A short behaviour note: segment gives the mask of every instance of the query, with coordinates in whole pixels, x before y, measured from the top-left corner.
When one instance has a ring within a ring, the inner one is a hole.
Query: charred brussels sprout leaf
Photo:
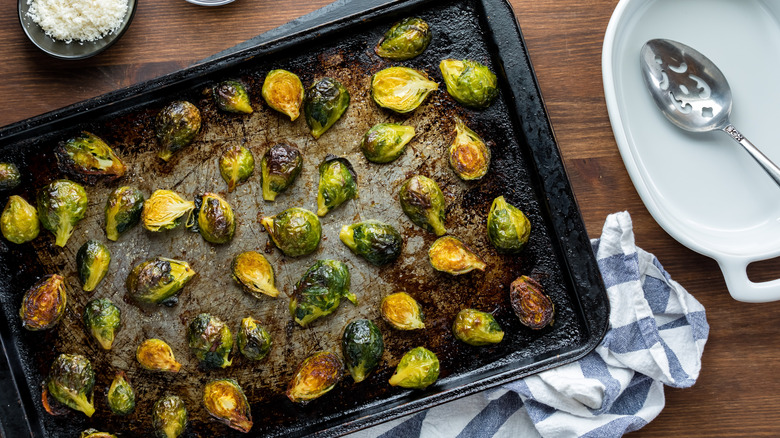
[[[88,203],[87,194],[83,186],[68,180],[57,180],[42,188],[37,194],[37,207],[39,219],[43,227],[53,233],[56,238],[55,245],[64,247],[72,233],[76,224],[85,217]]]
[[[434,353],[423,347],[416,347],[405,354],[400,361],[394,373],[389,380],[390,385],[413,389],[424,389],[436,381],[439,375],[440,365],[438,358]]]
[[[277,69],[268,72],[264,81],[262,88],[262,95],[267,104],[273,109],[290,117],[291,121],[295,120],[299,117],[304,98],[304,87],[299,77],[293,73],[282,69]]]
[[[445,59],[441,61],[440,68],[449,94],[457,101],[465,106],[477,109],[486,109],[498,95],[498,84],[496,75],[486,66],[476,61],[466,60]]]
[[[526,276],[521,276],[511,283],[510,288],[510,301],[515,312],[522,323],[532,329],[536,330],[541,329],[553,323],[554,311],[554,305],[550,298],[543,293],[543,287],[535,280]]]
[[[382,356],[384,349],[384,344],[381,332],[376,324],[369,320],[361,319],[349,323],[346,327],[342,339],[342,348],[346,366],[350,373],[356,383],[363,381],[378,364]]]
[[[216,85],[213,90],[215,102],[218,108],[226,112],[250,114],[254,111],[251,106],[250,99],[246,89],[242,83],[236,80],[226,80]]]
[[[237,382],[232,379],[221,379],[208,382],[204,387],[203,400],[204,406],[209,414],[221,422],[232,428],[244,433],[248,433],[253,425],[250,406],[246,396]]]
[[[87,331],[100,345],[103,349],[107,350],[111,349],[114,342],[116,333],[119,329],[121,322],[121,310],[116,306],[107,298],[101,298],[89,301],[85,307],[83,318]]]
[[[293,378],[289,383],[286,395],[292,402],[301,403],[313,400],[323,395],[335,387],[342,376],[343,372],[343,365],[337,356],[330,352],[317,352],[306,358],[298,367]]]
[[[63,277],[54,273],[43,278],[30,288],[25,294],[23,298],[19,314],[24,328],[33,331],[45,330],[53,327],[59,322],[63,315],[66,307],[67,299],[66,285]]]
[[[400,234],[395,228],[388,224],[372,220],[349,225],[342,226],[339,236],[342,242],[355,253],[361,256],[374,265],[379,266],[385,265],[393,262],[400,256],[403,244],[403,240]]]
[[[438,83],[432,81],[423,73],[407,67],[389,67],[374,74],[372,78],[371,91],[374,102],[381,107],[386,108],[401,114],[413,111],[423,102],[430,92],[438,89]]]
[[[134,226],[140,221],[144,203],[144,198],[141,192],[137,189],[125,186],[114,190],[108,197],[105,208],[106,234],[107,238],[112,241],[118,240],[119,236]]]
[[[185,200],[175,192],[168,190],[155,190],[149,198],[143,205],[141,217],[144,228],[150,231],[159,231],[172,229],[177,227],[181,223],[183,215],[190,215],[195,207],[194,202]]]
[[[62,404],[72,409],[82,412],[90,418],[95,410],[93,403],[95,376],[91,362],[85,357],[80,355],[60,354],[52,364],[46,386],[49,394]]]
[[[205,193],[197,198],[195,203],[196,207],[197,215],[196,229],[206,241],[216,244],[222,244],[230,242],[234,235],[236,226],[234,213],[227,201],[218,195],[213,193]]]
[[[136,350],[136,359],[143,368],[150,371],[167,372],[177,373],[180,369],[181,365],[176,359],[170,346],[162,340],[153,338],[146,340],[139,345]]]
[[[357,180],[357,176],[350,162],[345,158],[328,155],[325,159],[319,166],[319,180],[317,200],[318,206],[317,216],[324,216],[330,211],[337,207],[348,200],[357,198],[358,193]]]
[[[437,184],[431,179],[421,175],[416,175],[405,181],[400,190],[399,197],[402,209],[412,222],[424,229],[439,236],[446,234],[446,229],[444,225],[446,214],[446,208],[444,196]]]
[[[301,154],[297,148],[286,144],[278,144],[270,147],[263,157],[261,161],[262,191],[264,200],[269,201],[274,201],[277,195],[291,186],[301,172],[303,163]]]
[[[11,195],[0,217],[0,230],[5,238],[9,241],[16,244],[20,244],[28,242],[34,239],[38,236],[40,229],[37,210],[24,199],[16,195]]]
[[[126,283],[126,288],[130,297],[136,302],[142,304],[174,304],[178,301],[175,296],[195,275],[188,263],[183,261],[161,257],[157,257],[143,262],[135,266],[128,276]]]
[[[94,184],[98,178],[103,177],[114,179],[121,177],[125,174],[126,168],[124,164],[106,142],[94,134],[84,131],[79,135],[60,143],[55,151],[60,170],[84,181],[89,184]]]
[[[242,146],[234,145],[226,150],[221,156],[218,163],[220,172],[222,177],[228,185],[228,191],[233,192],[238,184],[245,182],[253,173],[255,165],[254,157],[251,151]]]
[[[380,123],[369,129],[364,136],[361,143],[361,149],[366,158],[370,161],[376,163],[387,163],[395,160],[403,153],[407,145],[415,135],[415,130],[413,126],[409,126],[392,123]]]
[[[387,296],[382,300],[380,309],[383,319],[393,327],[400,330],[408,330],[421,329],[425,328],[424,319],[424,314],[420,305],[415,299],[405,292],[399,292]]]
[[[93,291],[103,279],[107,273],[111,259],[110,253],[107,247],[101,242],[94,240],[88,240],[79,249],[76,256],[76,262],[78,274],[83,290],[89,292]]]
[[[472,309],[463,309],[457,315],[452,326],[452,331],[456,338],[468,344],[475,346],[481,346],[498,343],[503,339],[504,333],[492,314]]]
[[[2,162],[0,165],[0,190],[8,190],[12,189],[16,187],[20,184],[21,180],[21,175],[16,165],[12,163],[8,163]]]
[[[121,416],[127,415],[133,412],[135,408],[135,393],[132,387],[128,381],[124,372],[118,372],[114,378],[107,392],[107,400],[109,408],[113,414]]]
[[[176,438],[182,435],[188,422],[188,416],[185,404],[180,397],[173,395],[169,395],[162,398],[155,403],[152,413],[152,424],[157,438]]]
[[[261,360],[268,354],[272,345],[272,340],[269,333],[261,326],[259,321],[250,317],[247,317],[242,319],[239,331],[237,335],[237,341],[239,350],[247,359],[254,360]]]
[[[307,90],[304,101],[304,106],[305,118],[313,136],[317,139],[342,117],[350,102],[350,96],[348,90],[339,82],[334,79],[326,77],[320,80]]]
[[[228,326],[221,320],[207,313],[202,313],[195,317],[188,326],[187,337],[189,346],[192,352],[206,369],[224,368],[233,364],[229,358],[233,345],[233,336]]]
[[[201,124],[201,113],[195,105],[187,101],[174,101],[162,109],[157,115],[155,124],[156,137],[160,146],[158,155],[163,161],[168,161],[175,152],[191,143],[200,130]]]
[[[263,255],[254,251],[248,251],[239,254],[234,258],[231,265],[232,275],[233,279],[249,293],[259,299],[264,295],[272,297],[277,297],[279,292],[275,285],[275,278],[273,268]]]
[[[506,202],[503,196],[498,196],[493,202],[487,220],[487,225],[488,237],[491,243],[499,252],[506,253],[518,253],[525,247],[529,239],[531,228],[531,224],[522,211],[511,205]]]
[[[449,148],[448,152],[450,165],[457,175],[464,180],[474,180],[482,178],[487,172],[489,168],[491,156],[490,150],[482,139],[473,131],[460,121],[456,122],[455,138]]]
[[[91,428],[86,430],[82,431],[79,438],[117,438],[116,435],[109,433],[105,432],[101,432],[93,428]]]
[[[375,48],[375,52],[381,57],[397,61],[407,60],[415,57],[421,54],[428,46],[432,38],[432,34],[428,23],[421,19],[416,17],[408,17],[394,24],[384,35]]]
[[[301,208],[290,208],[274,216],[262,218],[261,223],[266,229],[274,243],[286,256],[295,257],[306,255],[315,251],[319,245],[322,231],[320,221],[314,213]]]
[[[357,297],[349,291],[350,283],[350,275],[347,265],[342,262],[334,260],[318,260],[303,276],[297,283],[289,307],[292,317],[300,326],[305,327],[313,321],[319,318],[333,313],[338,307],[342,297],[347,298],[352,304],[357,304]]]
[[[457,238],[450,236],[445,236],[436,240],[431,246],[428,253],[430,262],[434,269],[454,275],[458,275],[467,273],[475,269],[484,271],[486,265],[479,256],[474,253],[464,244]]]

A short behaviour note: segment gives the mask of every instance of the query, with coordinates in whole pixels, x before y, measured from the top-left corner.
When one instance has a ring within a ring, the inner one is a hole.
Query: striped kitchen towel
[[[600,238],[591,241],[607,290],[611,307],[609,331],[596,349],[579,361],[537,374],[506,385],[499,389],[476,394],[349,435],[355,437],[586,437],[603,438],[616,437],[643,427],[659,414],[665,403],[663,386],[688,387],[695,383],[701,367],[701,357],[709,329],[703,306],[668,274],[654,256],[635,246],[631,219],[627,211],[608,216]]]

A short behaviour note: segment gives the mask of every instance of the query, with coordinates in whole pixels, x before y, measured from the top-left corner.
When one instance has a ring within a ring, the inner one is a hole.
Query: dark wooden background
[[[780,436],[780,323],[773,318],[780,313],[780,303],[746,304],[731,300],[716,262],[683,247],[664,232],[648,213],[633,187],[617,149],[606,110],[601,73],[601,52],[604,33],[617,0],[510,0],[525,37],[566,166],[590,236],[598,238],[606,215],[626,209],[633,216],[637,245],[657,256],[667,271],[705,306],[712,331],[704,352],[702,372],[695,386],[687,389],[666,389],[666,407],[651,424],[630,435],[640,437]],[[5,125],[176,70],[328,4],[331,0],[240,0],[223,7],[209,8],[192,5],[182,0],[141,0],[133,23],[122,39],[105,53],[84,61],[58,61],[37,50],[27,39],[18,22],[16,1],[0,0],[0,127]],[[753,281],[780,278],[780,262],[766,262],[748,269]]]

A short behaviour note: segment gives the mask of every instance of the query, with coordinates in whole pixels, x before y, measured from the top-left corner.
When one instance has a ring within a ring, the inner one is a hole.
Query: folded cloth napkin
[[[709,330],[703,306],[668,274],[654,256],[635,246],[631,217],[626,211],[607,216],[601,238],[591,241],[607,291],[611,307],[609,331],[595,350],[580,360],[504,385],[501,389],[479,393],[355,433],[351,437],[585,437],[603,438],[616,437],[643,427],[659,414],[665,403],[663,385],[682,388],[694,385],[701,367],[701,357]]]

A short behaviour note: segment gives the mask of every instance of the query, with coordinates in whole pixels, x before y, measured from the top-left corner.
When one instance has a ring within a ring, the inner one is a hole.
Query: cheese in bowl
[[[118,30],[122,25],[128,10],[128,0],[26,0],[29,7],[27,14],[49,37],[68,43],[75,41],[86,42],[95,41]]]

